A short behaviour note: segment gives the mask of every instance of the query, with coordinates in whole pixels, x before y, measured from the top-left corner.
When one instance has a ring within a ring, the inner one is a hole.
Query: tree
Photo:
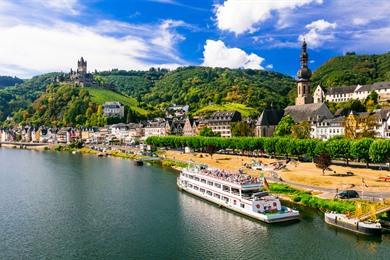
[[[315,157],[314,162],[317,168],[323,169],[322,170],[322,174],[325,175],[325,170],[328,169],[331,164],[331,158],[329,154],[327,153],[321,153],[321,154]]]
[[[390,160],[390,141],[388,140],[378,139],[373,142],[370,147],[369,151],[369,155],[370,159],[374,162],[381,163],[388,163]]]
[[[208,146],[207,144],[205,151],[206,149],[206,151],[210,156],[212,159],[213,154],[218,151],[218,149],[215,145],[211,144],[209,144]]]
[[[199,134],[200,136],[207,137],[215,137],[220,135],[218,133],[214,133],[211,128],[205,127],[203,128],[202,128]]]
[[[310,138],[311,127],[310,122],[306,121],[303,121],[298,124],[293,125],[291,128],[291,133],[292,137],[300,139]]]
[[[247,122],[243,121],[239,121],[232,124],[231,130],[232,132],[232,136],[253,136],[253,130]]]
[[[347,165],[349,164],[349,160],[351,156],[350,153],[350,141],[346,139],[342,139],[338,138],[339,139],[333,139],[329,141],[328,142],[326,146],[329,153],[332,157],[334,159],[345,159]]]
[[[351,146],[351,155],[355,158],[359,160],[364,160],[366,163],[367,168],[368,168],[370,160],[369,152],[371,144],[375,141],[374,140],[370,138],[363,138],[361,139],[360,139],[352,141]]]
[[[283,136],[287,136],[291,134],[291,129],[294,124],[295,124],[293,118],[289,115],[285,115],[287,116],[283,116],[283,117],[276,127],[273,135],[282,137]]]

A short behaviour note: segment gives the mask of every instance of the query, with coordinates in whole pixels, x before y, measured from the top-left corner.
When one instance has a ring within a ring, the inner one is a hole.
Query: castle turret
[[[87,62],[85,61],[83,57],[81,57],[81,58],[78,62],[78,66],[77,73],[82,75],[85,74],[83,75],[87,74]]]
[[[308,67],[308,60],[307,45],[304,39],[302,46],[300,61],[300,68],[297,73],[298,80],[297,81],[297,92],[296,105],[300,105],[313,103],[313,97],[310,92],[311,92],[310,87],[310,80],[312,73],[310,69]]]

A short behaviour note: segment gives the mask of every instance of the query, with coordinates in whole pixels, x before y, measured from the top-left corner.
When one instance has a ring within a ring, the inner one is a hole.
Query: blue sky
[[[367,53],[382,53],[390,51],[390,1],[385,0],[179,0],[0,0],[0,75],[15,75],[24,78],[50,71],[67,71],[75,66],[77,59],[83,55],[88,61],[90,70],[127,69],[147,69],[152,66],[172,68],[188,65],[202,65],[216,67],[247,68],[273,70],[294,76],[299,64],[299,53],[300,43],[304,37],[308,43],[310,54],[310,66],[314,69],[333,56],[341,55],[347,51],[354,51],[360,54]]]

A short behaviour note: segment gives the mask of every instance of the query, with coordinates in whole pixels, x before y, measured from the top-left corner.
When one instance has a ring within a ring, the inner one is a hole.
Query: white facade
[[[121,103],[117,102],[106,102],[103,106],[103,112],[104,116],[109,117],[116,117],[123,118],[124,116],[124,107]]]
[[[311,137],[323,140],[327,140],[333,137],[338,136],[344,136],[345,132],[344,121],[345,117],[338,117],[340,118],[330,119],[326,119],[311,125]]]
[[[316,89],[314,95],[314,102],[317,103],[316,101],[322,99],[321,95],[324,95],[326,101],[331,102],[345,102],[351,100],[365,100],[370,94],[373,90],[377,93],[379,97],[379,101],[385,101],[390,99],[390,82],[379,82],[374,84],[366,85],[349,86],[330,88],[325,92],[319,85]]]

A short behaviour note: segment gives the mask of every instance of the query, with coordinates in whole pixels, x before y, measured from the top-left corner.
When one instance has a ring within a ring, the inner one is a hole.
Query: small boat
[[[141,160],[137,160],[133,163],[137,166],[143,166],[144,164],[145,163]]]
[[[102,152],[100,154],[99,152],[97,156],[100,157],[107,157],[107,154]]]
[[[372,235],[377,236],[382,234],[382,228],[381,224],[377,222],[361,221],[359,219],[355,218],[348,218],[345,214],[331,213],[325,213],[325,221],[326,223],[335,227],[339,228],[359,234],[366,235]]]

